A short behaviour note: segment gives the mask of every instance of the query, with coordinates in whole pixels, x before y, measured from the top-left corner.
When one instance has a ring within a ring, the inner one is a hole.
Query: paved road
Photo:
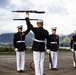
[[[71,57],[73,57],[71,52],[59,52],[58,61],[58,69],[60,69],[56,71],[52,71],[48,69],[48,60],[49,62],[48,58],[48,54],[46,54],[45,63],[45,74],[48,75],[76,75],[76,69],[73,68],[72,61],[73,58]],[[16,70],[16,62],[15,55],[0,55],[0,75],[32,75],[33,71],[34,70],[30,70],[29,73],[27,69],[26,68],[24,73],[17,73]],[[32,59],[32,53],[27,53],[26,56],[26,63],[27,61]]]

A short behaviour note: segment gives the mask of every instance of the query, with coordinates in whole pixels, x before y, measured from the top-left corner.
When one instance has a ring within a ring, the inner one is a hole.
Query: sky
[[[10,33],[17,32],[17,28],[15,28],[19,25],[23,25],[24,26],[23,30],[26,30],[27,29],[26,22],[24,21],[13,21],[14,18],[24,18],[26,17],[26,13],[14,13],[10,11],[17,10],[38,10],[45,11],[45,14],[40,14],[30,13],[29,17],[33,19],[37,18],[38,19],[43,19],[44,21],[44,28],[49,31],[50,34],[51,32],[51,28],[53,27],[57,27],[57,34],[64,35],[68,35],[72,33],[76,30],[76,0],[0,0],[0,34],[5,33]],[[31,21],[31,22],[34,26],[38,26],[36,24],[36,21]]]

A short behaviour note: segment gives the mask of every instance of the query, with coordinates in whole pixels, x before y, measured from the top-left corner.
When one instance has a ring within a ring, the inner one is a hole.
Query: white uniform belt
[[[51,44],[57,44],[57,42],[51,42]]]
[[[17,41],[17,43],[22,43],[20,42],[25,43],[25,41],[24,41]]]
[[[73,43],[76,44],[76,42]]]
[[[34,41],[39,42],[43,42],[45,41],[41,40],[34,39]]]

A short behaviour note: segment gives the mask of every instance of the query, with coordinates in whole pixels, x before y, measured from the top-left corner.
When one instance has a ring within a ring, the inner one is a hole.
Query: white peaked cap
[[[57,29],[57,27],[53,27],[51,28],[52,30]]]
[[[23,25],[19,25],[19,26],[16,27],[18,28],[23,28]]]
[[[38,18],[37,23],[43,23],[43,20],[39,19]]]

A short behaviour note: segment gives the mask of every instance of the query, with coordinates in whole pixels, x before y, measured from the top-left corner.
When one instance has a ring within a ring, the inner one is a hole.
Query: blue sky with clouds
[[[26,16],[26,14],[25,13],[19,14],[21,13],[13,13],[10,11],[15,10],[43,10],[47,13],[41,15],[35,14],[30,14],[30,18],[36,18],[40,19],[39,18],[44,20],[44,28],[48,30],[50,33],[51,31],[51,27],[52,27],[56,26],[57,28],[57,34],[62,34],[66,35],[70,34],[74,32],[75,29],[76,31],[76,9],[75,11],[76,7],[75,9],[76,5],[76,0],[0,0],[0,31],[1,35],[3,33],[8,33],[15,32],[17,31],[16,27],[19,25],[23,24],[24,28],[23,30],[26,30],[27,29],[26,24],[26,22],[24,21],[14,21],[11,19],[16,18],[25,18]],[[32,25],[36,26],[36,21],[31,23],[34,24]]]

